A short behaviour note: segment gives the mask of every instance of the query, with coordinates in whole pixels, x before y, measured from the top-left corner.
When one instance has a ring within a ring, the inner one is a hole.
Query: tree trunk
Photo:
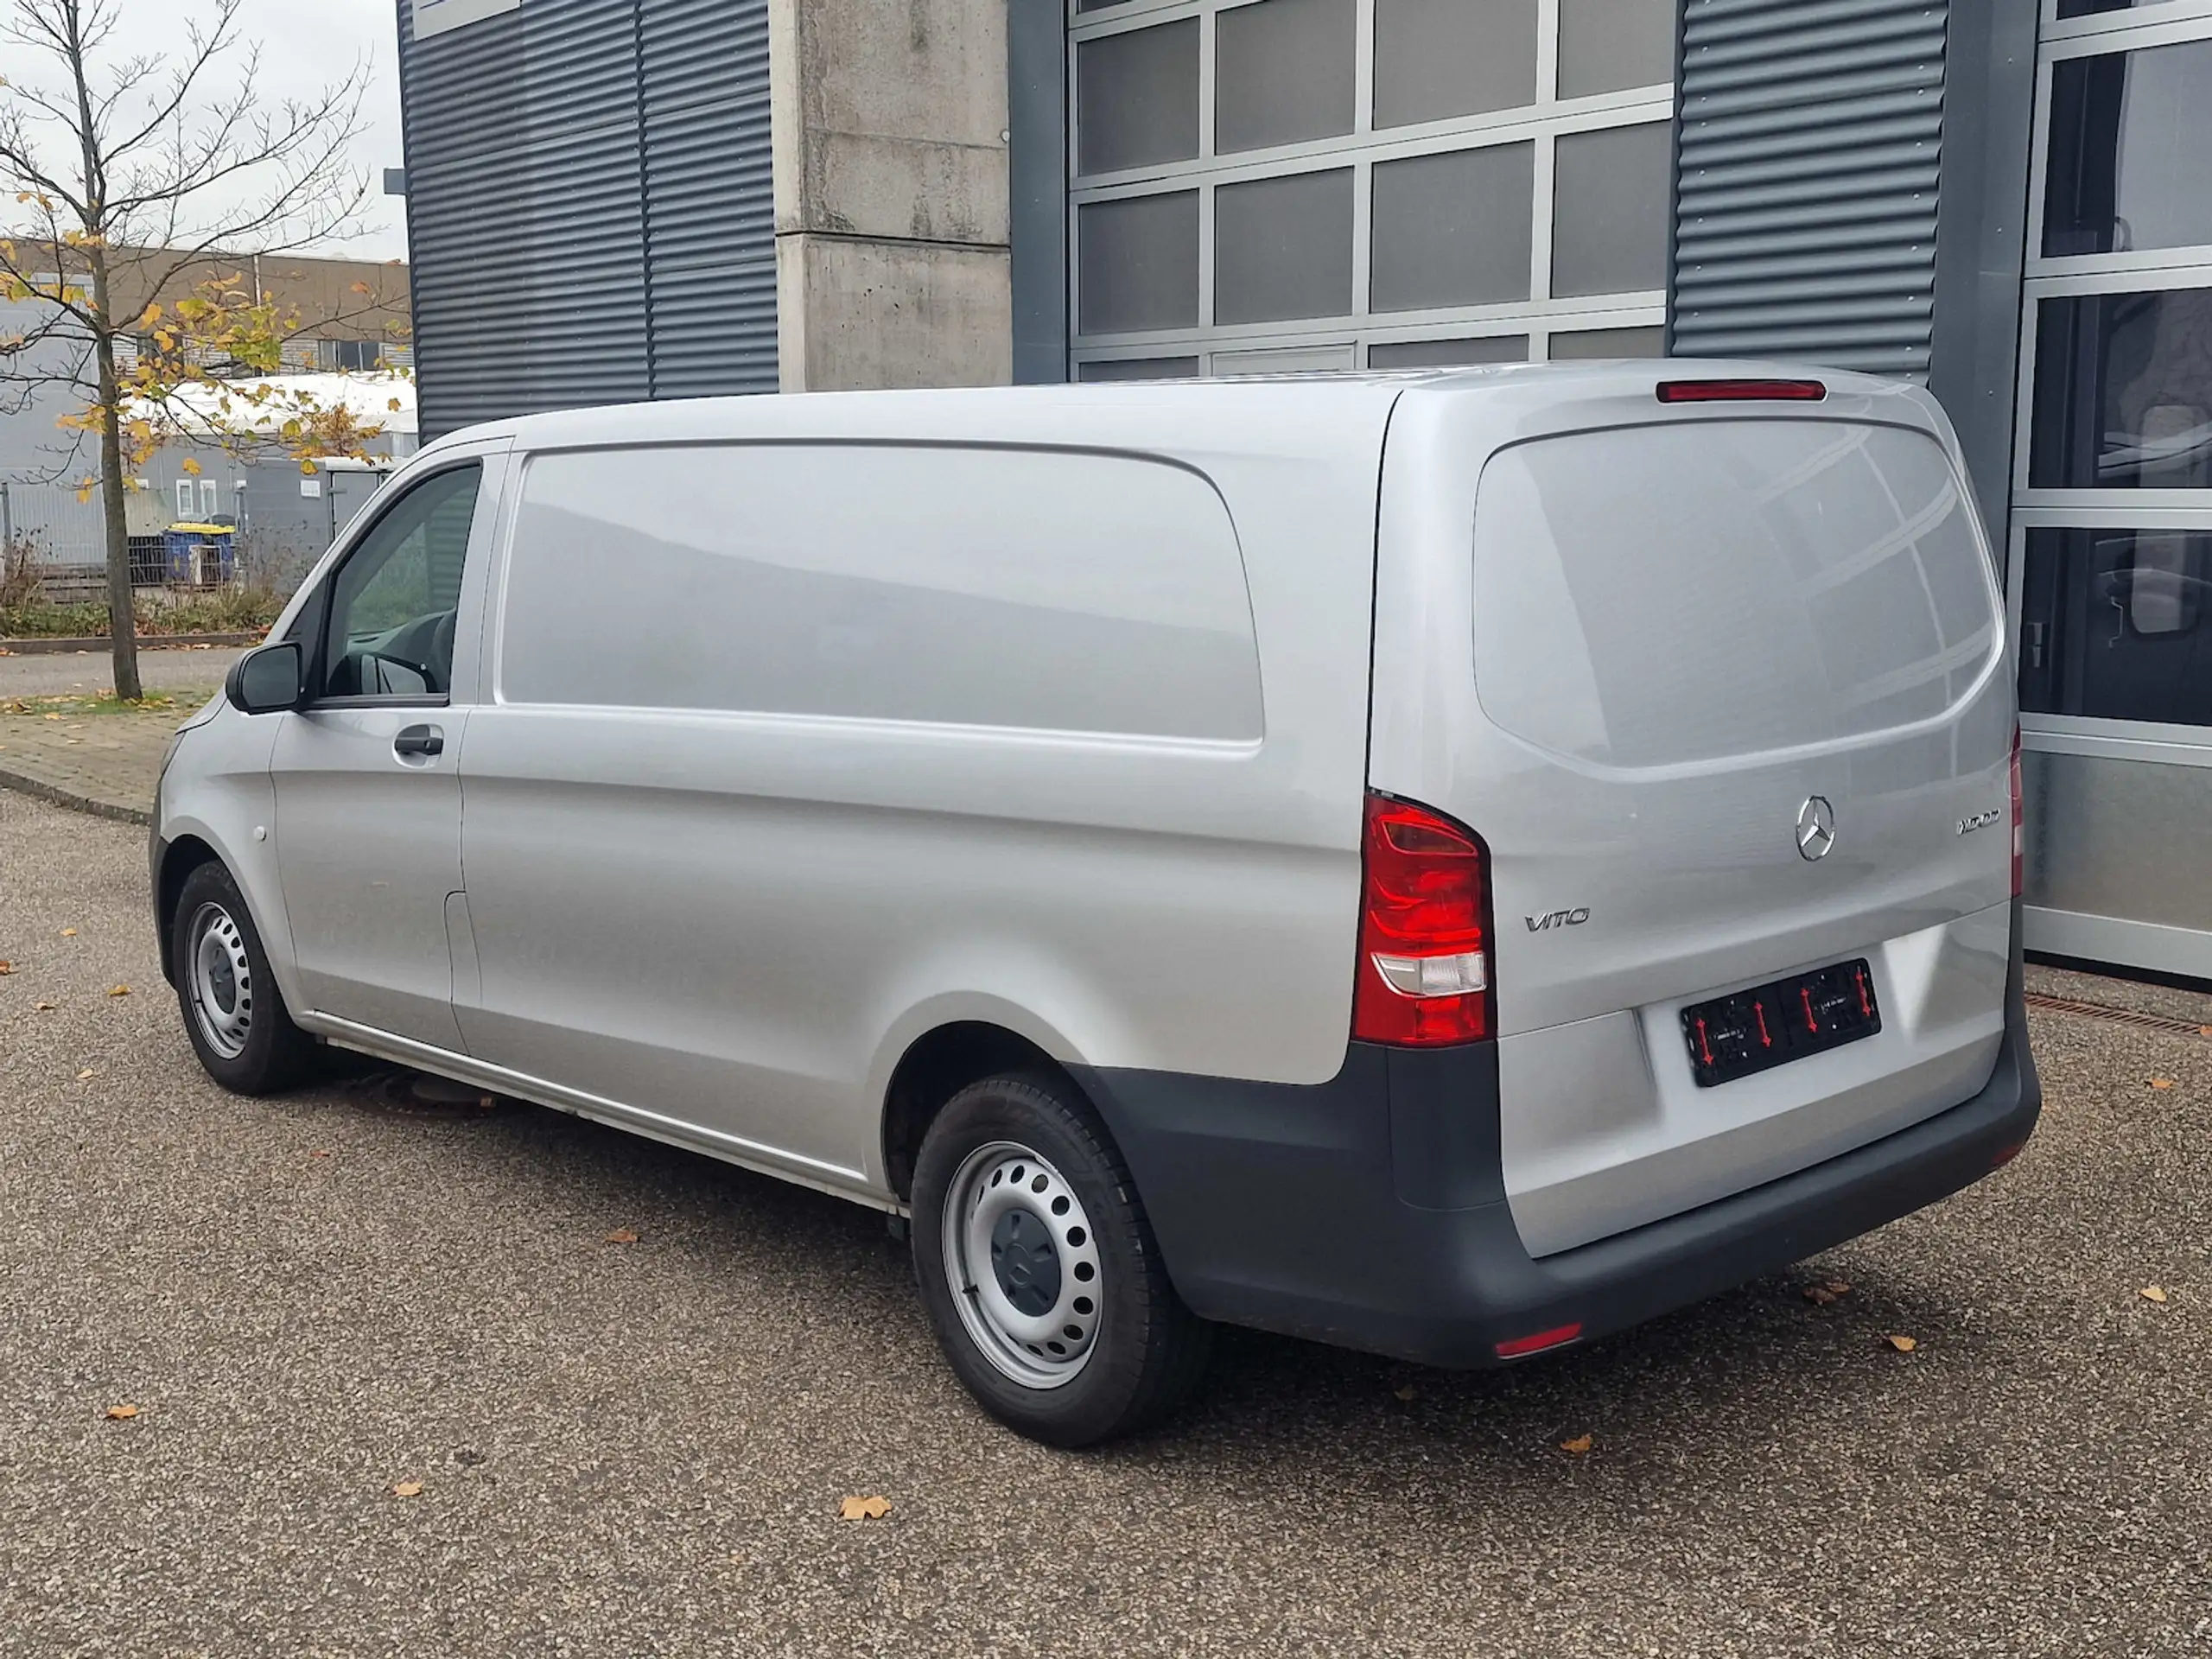
[[[126,487],[120,430],[122,397],[109,305],[108,276],[104,252],[95,245],[92,257],[94,306],[100,325],[95,339],[99,410],[100,490],[105,526],[114,693],[118,699],[135,702],[143,697],[135,642],[135,615],[125,505]]]

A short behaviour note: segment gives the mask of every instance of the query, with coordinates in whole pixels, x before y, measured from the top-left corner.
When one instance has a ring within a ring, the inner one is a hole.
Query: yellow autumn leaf
[[[2175,1086],[2174,1080],[2167,1077],[2153,1077],[2147,1079],[2148,1086],[2155,1090],[2164,1090],[2171,1089]]]
[[[1592,1450],[1594,1441],[1594,1436],[1586,1433],[1560,1443],[1560,1449],[1573,1456],[1585,1455]]]
[[[76,937],[79,930],[73,926],[61,929],[60,937],[66,938]],[[57,719],[60,717],[56,715],[49,717]]]
[[[880,1496],[847,1496],[840,1504],[840,1518],[849,1522],[884,1518],[890,1512],[891,1505],[888,1500]]]
[[[390,1489],[393,1496],[403,1498],[410,1498],[420,1496],[423,1490],[423,1484],[419,1480],[397,1483]]]
[[[1900,1352],[1913,1352],[1917,1347],[1916,1340],[1909,1335],[1891,1334],[1883,1338],[1895,1350]]]
[[[2138,1294],[2141,1298],[2156,1304],[2164,1304],[2168,1300],[2167,1293],[2160,1287],[2154,1285],[2143,1287]]]
[[[96,1071],[91,1068],[81,1069],[78,1074],[77,1080],[81,1081],[92,1080],[96,1075]]]
[[[118,984],[110,988],[106,994],[112,998],[130,995],[130,988],[124,984]]]
[[[604,1236],[604,1242],[617,1244],[631,1244],[639,1241],[639,1235],[634,1230],[626,1228],[610,1230]]]
[[[188,475],[196,477],[200,475],[203,471],[201,464],[195,459],[187,457],[181,462],[181,469]]]
[[[118,1403],[107,1408],[105,1415],[110,1421],[126,1421],[135,1418],[139,1413],[139,1408],[131,1403]]]

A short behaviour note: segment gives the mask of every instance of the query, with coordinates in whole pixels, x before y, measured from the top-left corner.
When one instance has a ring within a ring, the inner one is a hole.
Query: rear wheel
[[[1065,1082],[1045,1076],[1004,1076],[975,1084],[954,1096],[931,1125],[917,1161],[912,1235],[917,1274],[937,1335],[955,1370],[982,1405],[1007,1426],[1047,1444],[1078,1447],[1140,1429],[1172,1413],[1202,1376],[1211,1330],[1185,1310],[1169,1283],[1128,1173],[1090,1109]]]
[[[171,956],[186,1032],[203,1067],[216,1082],[238,1093],[261,1095],[280,1091],[302,1080],[314,1055],[314,1041],[291,1021],[257,931],[235,880],[219,861],[200,865],[186,878],[172,920]]]

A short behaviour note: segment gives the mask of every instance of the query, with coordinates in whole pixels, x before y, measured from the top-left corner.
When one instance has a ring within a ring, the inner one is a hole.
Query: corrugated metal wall
[[[772,390],[778,384],[766,0],[526,0],[520,10],[414,42],[408,0],[400,0],[402,86],[405,108],[416,372],[424,438],[477,421],[580,404]]]
[[[1935,285],[1937,191],[1942,132],[1947,0],[1686,0],[1680,92],[1681,124],[1670,349],[1679,355],[1785,357],[1924,379],[1929,363]]]

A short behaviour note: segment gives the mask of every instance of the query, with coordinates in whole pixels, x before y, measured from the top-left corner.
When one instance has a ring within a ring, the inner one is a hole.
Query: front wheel
[[[262,942],[237,884],[224,865],[212,861],[200,865],[186,878],[172,921],[171,951],[183,1022],[196,1055],[209,1075],[226,1088],[246,1095],[268,1095],[289,1087],[304,1077],[314,1052],[313,1040],[293,1023],[276,985]]]
[[[1065,1082],[1042,1076],[1003,1076],[972,1084],[948,1103],[926,1135],[915,1169],[912,1247],[921,1292],[939,1341],[959,1376],[984,1407],[1012,1428],[1048,1444],[1072,1448],[1147,1427],[1173,1411],[1199,1380],[1211,1344],[1211,1328],[1185,1310],[1169,1282],[1128,1171],[1090,1109]]]

